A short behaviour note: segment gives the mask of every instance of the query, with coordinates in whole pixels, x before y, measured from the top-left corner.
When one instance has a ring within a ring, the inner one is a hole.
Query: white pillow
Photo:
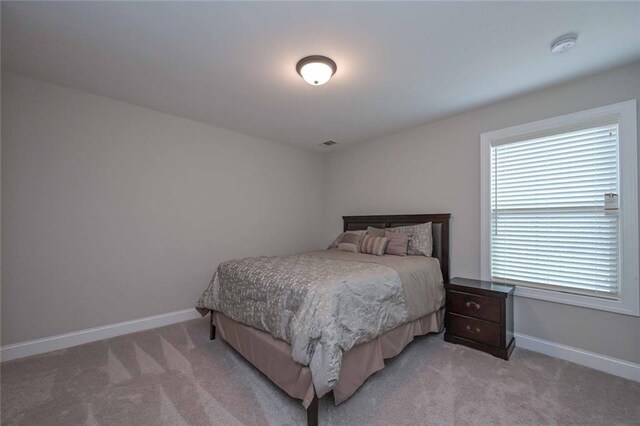
[[[333,249],[338,248],[344,237],[349,234],[356,235],[358,236],[358,240],[356,252],[359,252],[360,243],[366,232],[365,230],[360,230],[358,231],[347,231],[340,234],[331,244],[327,249]],[[350,241],[345,241],[345,243],[350,243],[355,244],[355,241],[351,241],[354,239],[349,237],[347,238]]]

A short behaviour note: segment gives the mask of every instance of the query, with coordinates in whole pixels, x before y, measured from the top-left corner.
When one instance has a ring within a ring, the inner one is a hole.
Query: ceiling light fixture
[[[565,34],[554,41],[551,46],[551,53],[555,55],[563,53],[572,48],[576,45],[577,41],[577,34]]]
[[[296,64],[296,69],[299,75],[308,83],[315,86],[323,85],[335,74],[337,67],[334,61],[324,56],[314,55],[303,58]]]

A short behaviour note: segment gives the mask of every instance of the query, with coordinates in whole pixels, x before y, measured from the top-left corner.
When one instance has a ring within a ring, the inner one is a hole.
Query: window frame
[[[619,212],[619,247],[620,253],[619,276],[619,298],[615,300],[534,287],[515,285],[515,296],[531,298],[636,316],[640,316],[639,246],[638,219],[638,149],[636,99],[627,101],[489,132],[481,134],[481,177],[480,181],[481,207],[481,279],[491,281],[491,275],[491,144],[512,140],[520,140],[556,132],[561,133],[565,128],[586,125],[608,118],[614,118],[618,121],[619,141],[619,162],[618,166],[620,199]]]

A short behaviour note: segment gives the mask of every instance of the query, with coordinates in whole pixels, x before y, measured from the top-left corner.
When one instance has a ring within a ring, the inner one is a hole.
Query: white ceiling
[[[375,138],[466,109],[640,59],[640,2],[533,2],[529,3],[481,2],[274,3],[260,2],[191,3],[179,2],[2,2],[2,65],[4,69],[268,139],[323,150],[332,150],[318,144],[331,139],[342,145]],[[335,60],[339,69],[331,81],[320,88],[308,85],[296,74],[295,63],[309,54],[323,54]],[[560,56],[552,56],[548,48],[553,39],[567,32],[579,33],[578,47]]]

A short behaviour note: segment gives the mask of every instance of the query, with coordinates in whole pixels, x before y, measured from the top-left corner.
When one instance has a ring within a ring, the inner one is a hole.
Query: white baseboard
[[[525,349],[540,353],[578,364],[630,380],[640,382],[640,364],[635,363],[564,345],[530,336],[517,333],[514,333],[516,340],[516,346]]]
[[[200,317],[198,312],[193,308],[178,311],[117,323],[39,339],[3,346],[0,350],[0,360],[5,361],[48,352],[113,337],[168,325]]]
[[[0,347],[0,360],[5,361],[35,355],[118,336],[168,325],[201,317],[195,309],[191,308],[182,310],[94,328],[24,342]],[[630,362],[526,335],[515,333],[517,347],[537,352],[581,365],[631,380],[640,382],[640,364]]]

